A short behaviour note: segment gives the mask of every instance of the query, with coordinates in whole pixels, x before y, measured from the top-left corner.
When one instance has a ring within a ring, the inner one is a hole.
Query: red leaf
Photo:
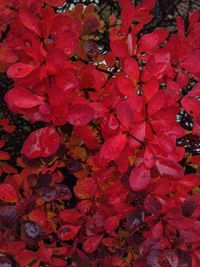
[[[191,91],[185,96],[182,98],[181,103],[182,107],[184,108],[186,112],[190,114],[190,115],[195,117],[199,115],[199,108],[200,102],[198,97],[200,96],[200,83],[196,83],[198,84],[195,84]]]
[[[103,235],[96,235],[98,236],[94,236],[89,238],[85,241],[84,241],[83,245],[83,249],[88,253],[93,253],[97,248],[103,237]]]
[[[128,129],[132,126],[133,122],[133,114],[131,109],[128,103],[126,102],[128,101],[123,101],[121,102],[117,105],[116,110],[117,117],[122,124],[122,125]]]
[[[63,68],[61,72],[60,72],[54,77],[55,81],[55,83],[67,94],[68,98],[70,93],[71,95],[74,91],[75,92],[79,85],[79,82],[74,72],[73,72],[69,70],[63,70]],[[52,60],[53,62],[51,63],[55,64],[55,62],[53,58]],[[56,69],[57,71],[57,66]]]
[[[23,78],[25,77],[35,70],[38,66],[34,65],[33,65],[22,63],[19,62],[19,63],[14,64],[9,67],[7,71],[7,75],[11,78],[15,79],[16,78]]]
[[[151,150],[147,147],[146,148],[144,155],[144,163],[146,167],[150,169],[151,168],[153,167],[155,163],[155,159],[153,154]]]
[[[200,175],[194,174],[188,174],[184,176],[179,180],[179,184],[181,185],[189,191],[195,187],[199,186],[200,184]]]
[[[122,76],[118,78],[117,81],[117,85],[119,90],[122,95],[127,96],[133,95],[134,91],[135,93],[133,83],[127,78]]]
[[[15,54],[15,52],[11,49],[7,47],[4,47],[0,46],[0,62],[3,62],[7,64],[7,63],[10,64],[16,62],[18,58],[17,54]]]
[[[3,148],[5,144],[5,140],[1,139],[0,140],[0,148]]]
[[[93,198],[94,195],[96,191],[97,187],[97,186],[94,179],[90,177],[84,179],[82,179],[77,182],[74,188],[74,191],[77,197],[81,199]]]
[[[75,236],[76,236],[78,232],[81,227],[79,226],[77,226],[66,224],[62,226],[58,229],[57,234],[59,238],[60,239],[65,241],[72,240],[73,240]]]
[[[25,266],[29,264],[35,259],[37,258],[37,253],[34,252],[30,250],[24,250],[20,251],[18,255],[17,254],[15,258],[16,260],[21,266]]]
[[[126,144],[127,140],[127,139],[126,135],[120,134],[118,135],[113,137],[106,140],[104,144],[102,145],[101,150],[101,156],[106,159],[111,160],[116,160],[120,155]]]
[[[66,102],[67,98],[65,94],[64,90],[59,87],[55,86],[48,88],[48,95],[49,101],[51,105],[51,115],[53,123],[55,126],[59,125],[63,125],[67,122],[68,106]]]
[[[72,105],[69,110],[67,118],[67,121],[73,125],[78,126],[83,126],[88,124],[94,117],[94,111],[92,107],[91,108],[88,104],[78,103],[73,105]]]
[[[62,5],[67,1],[65,0],[43,0],[43,3],[44,1],[47,5],[48,4],[53,7],[57,7]]]
[[[37,20],[33,13],[29,10],[25,8],[20,8],[19,13],[19,17],[21,21],[25,26],[26,27],[30,30],[34,32],[40,36],[40,32]]]
[[[198,116],[194,118],[194,125],[192,133],[193,131],[193,135],[197,135],[200,136],[200,117]]]
[[[158,80],[154,77],[151,78],[151,79],[146,82],[143,86],[143,89],[142,89],[148,101],[159,91],[159,85]]]
[[[141,7],[150,11],[151,10],[155,7],[156,1],[157,0],[144,0],[141,5]]]
[[[60,141],[59,135],[53,127],[45,127],[31,133],[25,141],[23,145],[22,151],[21,151],[27,158],[32,159],[39,157],[48,157],[55,153],[58,150]]]
[[[17,173],[16,169],[10,165],[6,163],[4,163],[1,167],[4,173],[12,174]]]
[[[199,82],[195,84],[192,89],[189,93],[190,95],[195,96],[200,96],[200,82]]]
[[[120,15],[122,22],[123,27],[122,28],[121,30],[125,32],[127,32],[134,19],[135,15],[135,9],[133,5],[131,0],[119,0],[120,6],[121,4],[122,11]]]
[[[136,166],[132,171],[129,178],[129,182],[132,189],[132,190],[137,191],[143,190],[149,184],[151,176],[150,175],[150,170],[146,168],[144,164],[139,164],[141,165]]]
[[[72,223],[76,222],[79,218],[83,216],[83,214],[82,214],[75,209],[68,209],[64,210],[59,213],[59,217],[63,222]]]
[[[56,48],[48,52],[48,53],[46,57],[46,67],[48,71],[49,74],[53,74],[58,73],[63,70],[63,66],[64,66],[66,61],[66,57],[64,52],[63,49],[57,48]]]
[[[119,218],[118,220],[117,216],[112,216],[105,220],[104,225],[105,231],[111,235],[112,236],[116,236],[116,233],[114,231],[117,227],[118,229],[119,223]]]
[[[129,137],[129,144],[131,148],[137,148],[141,146],[141,142],[145,141],[146,124],[145,122],[141,122],[143,123],[135,124],[134,124],[130,131],[131,135]],[[138,138],[138,142],[137,140]]]
[[[140,38],[139,43],[139,50],[140,52],[144,52],[154,48],[158,45],[159,38],[157,34],[153,33],[148,33],[150,34],[145,34]]]
[[[96,69],[93,65],[89,64],[88,65],[84,65],[81,70],[81,79],[82,87],[85,88],[91,87],[98,91],[102,88],[105,83],[106,80],[105,77],[102,72]]]
[[[10,241],[12,242],[8,242],[7,246],[7,250],[9,254],[15,255],[19,254],[19,252],[25,248],[25,244],[23,242],[19,241]]]
[[[9,153],[8,153],[4,151],[1,151],[0,149],[0,160],[9,160],[10,158],[10,157]]]
[[[87,126],[82,126],[84,127],[74,127],[74,135],[76,136],[85,143],[86,146],[90,149],[94,149],[94,150],[99,148],[100,146],[98,139],[97,139],[93,130]]]
[[[186,112],[192,116],[197,116],[199,113],[199,109],[200,103],[199,99],[195,98],[197,97],[195,96],[190,95],[190,93],[188,94],[182,98],[181,103],[182,106]]]
[[[148,104],[148,115],[151,116],[155,113],[157,112],[162,108],[163,108],[166,102],[166,94],[162,91],[158,91],[150,100]]]
[[[196,52],[194,54],[186,56],[182,62],[180,64],[181,67],[187,70],[192,73],[196,73],[200,72],[200,53],[197,49]]]
[[[124,58],[129,56],[128,49],[127,45],[124,40],[118,39],[120,40],[115,40],[110,42],[110,46],[112,50],[115,55],[115,56],[119,57]]]
[[[139,78],[140,71],[138,63],[134,58],[130,57],[129,57],[125,59],[124,64],[124,70],[126,74],[132,78],[134,78],[136,80],[140,79]]]
[[[43,262],[47,262],[50,261],[53,253],[52,254],[52,250],[51,248],[47,248],[44,246],[42,246],[38,251],[38,255],[39,259]]]
[[[181,68],[177,74],[177,82],[181,88],[182,88],[186,87],[189,82],[189,78],[188,74],[183,70]]]
[[[12,109],[12,107],[25,109],[32,108],[39,105],[43,103],[43,98],[24,88],[16,87],[15,87],[10,90],[9,90],[5,96],[5,100],[8,106]]]
[[[41,209],[36,209],[38,210],[34,210],[29,214],[29,218],[30,220],[39,224],[42,226],[46,226],[45,225],[47,221],[47,219],[45,211],[44,211]]]
[[[161,175],[169,175],[175,177],[179,177],[183,176],[184,172],[182,167],[178,163],[168,160],[163,159],[160,159],[156,160],[156,166],[158,170]]]
[[[169,35],[170,31],[169,33],[169,30],[163,28],[163,29],[160,28],[159,30],[159,28],[155,30],[154,33],[158,36],[159,40],[159,44],[162,44],[166,39]]]
[[[63,31],[65,32],[60,31],[56,36],[55,44],[57,48],[62,48],[67,56],[69,56],[73,54],[77,46],[78,42],[78,37],[75,31],[69,30]]]
[[[0,184],[0,199],[5,202],[17,202],[18,198],[17,194],[15,190],[12,185],[4,183],[2,184]]]

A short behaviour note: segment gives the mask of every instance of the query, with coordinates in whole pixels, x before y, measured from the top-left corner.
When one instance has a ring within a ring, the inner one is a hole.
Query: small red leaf
[[[121,76],[122,77],[119,77],[117,81],[117,85],[119,90],[122,95],[127,96],[133,95],[134,91],[135,93],[133,83],[132,84],[131,80],[125,77]]]
[[[26,266],[32,262],[37,256],[37,253],[34,252],[30,250],[24,250],[20,251],[18,255],[15,258],[18,263],[22,266]]]
[[[146,168],[144,164],[143,164],[136,166],[132,171],[129,178],[129,182],[132,189],[132,190],[137,191],[143,190],[149,183],[150,181],[150,170]]]
[[[35,70],[35,69],[39,66],[33,65],[22,63],[19,62],[19,63],[14,64],[9,67],[7,71],[7,73],[9,77],[14,79],[17,78],[23,78],[25,77]]]
[[[73,240],[76,235],[81,227],[79,226],[77,226],[65,224],[65,225],[62,226],[58,229],[57,234],[59,238],[60,239],[65,241],[72,240]]]
[[[139,45],[139,51],[141,52],[148,51],[148,50],[152,49],[158,45],[159,39],[158,35],[154,33],[148,33],[150,34],[145,34],[140,38]]]
[[[194,54],[186,56],[182,62],[180,64],[181,67],[187,70],[192,73],[196,73],[200,72],[200,54],[199,50],[196,50],[196,52]]]
[[[83,216],[83,214],[82,214],[75,209],[66,209],[64,210],[59,213],[59,217],[63,222],[72,223],[76,222],[79,218]]]
[[[21,152],[28,158],[33,159],[39,157],[48,157],[55,153],[58,150],[60,141],[59,135],[53,127],[45,127],[31,133],[25,141]]]
[[[0,150],[0,160],[9,160],[10,158],[10,157],[9,153],[4,151]]]
[[[43,3],[44,1],[47,5],[48,4],[53,7],[57,7],[62,5],[67,1],[65,0],[43,0]]]
[[[103,237],[103,235],[96,235],[98,236],[94,236],[87,239],[83,244],[83,249],[88,253],[93,253],[97,248]]]
[[[78,41],[78,37],[76,32],[72,30],[67,30],[63,32],[62,31],[58,32],[57,36],[56,34],[55,44],[58,48],[62,48],[67,56],[69,56],[74,53],[75,50],[77,46]]]
[[[44,211],[41,209],[36,209],[38,210],[34,210],[29,214],[29,218],[30,220],[39,224],[42,226],[46,226],[45,225],[47,221],[47,219],[45,211]]]
[[[179,180],[179,184],[184,187],[187,191],[191,191],[192,188],[199,187],[200,183],[200,175],[194,174],[188,174],[184,176]]]
[[[102,145],[101,150],[101,154],[103,158],[110,160],[116,160],[120,155],[126,144],[127,140],[127,139],[126,135],[120,134],[118,135],[113,137],[106,140],[104,144]]]
[[[149,80],[143,85],[143,89],[142,89],[148,101],[159,91],[159,85],[158,80],[154,77],[153,77]]]
[[[12,185],[4,183],[2,184],[0,184],[0,198],[2,201],[9,202],[17,202],[18,198],[17,194],[15,190]]]
[[[73,105],[72,105],[69,110],[67,118],[68,122],[75,126],[83,126],[88,124],[94,117],[94,112],[93,108],[88,105],[89,104],[78,103]]]
[[[21,108],[24,109],[28,108],[32,108],[39,105],[43,103],[43,98],[24,88],[16,87],[15,87],[10,90],[9,90],[5,96],[5,100],[8,106],[12,108],[13,106],[17,108]]]
[[[168,175],[175,177],[179,177],[183,176],[184,172],[182,167],[178,163],[168,160],[163,159],[159,159],[157,160],[156,161],[156,166],[160,174],[163,175],[163,174]]]
[[[118,39],[119,40],[114,40],[110,42],[110,45],[112,50],[115,55],[115,56],[124,58],[129,56],[128,49],[127,45],[124,40]]]
[[[76,136],[85,143],[86,146],[90,149],[94,149],[94,150],[99,148],[100,146],[98,139],[97,139],[93,130],[87,126],[82,126],[84,127],[74,127],[74,135]]]
[[[39,259],[43,262],[47,262],[50,261],[53,253],[52,254],[52,250],[51,248],[47,248],[44,246],[42,246],[38,251],[38,255]]]
[[[26,27],[30,30],[34,32],[40,36],[40,32],[37,20],[33,13],[29,10],[25,8],[21,8],[19,11],[19,17],[21,21],[25,26]]]
[[[77,197],[81,199],[93,198],[94,195],[96,191],[97,187],[96,183],[94,179],[90,177],[86,177],[88,178],[78,180],[74,188],[74,191]]]
[[[0,140],[0,148],[3,148],[5,144],[5,140],[1,139]]]
[[[112,216],[105,220],[104,225],[105,231],[111,235],[112,236],[116,236],[116,233],[114,231],[119,225],[119,220],[117,216]]]
[[[22,250],[26,247],[25,246],[24,242],[20,241],[10,241],[12,242],[8,242],[7,247],[7,252],[9,252],[9,254],[16,255]]]
[[[6,163],[4,163],[1,167],[3,172],[5,173],[12,174],[17,173],[16,169],[10,165]]]
[[[138,63],[134,58],[130,57],[129,57],[125,59],[124,64],[124,70],[126,74],[132,78],[134,78],[136,80],[140,79],[139,78],[140,71]]]
[[[63,67],[66,61],[66,57],[64,52],[63,49],[56,48],[48,52],[48,53],[46,57],[46,68],[49,74],[53,74],[60,73],[63,69]]]
[[[122,125],[128,129],[132,126],[133,122],[133,114],[131,109],[128,103],[126,102],[128,101],[122,101],[117,105],[116,110],[117,117],[122,124]]]

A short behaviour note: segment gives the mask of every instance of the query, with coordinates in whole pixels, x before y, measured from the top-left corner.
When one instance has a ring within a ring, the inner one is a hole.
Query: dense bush
[[[39,266],[62,267],[66,266],[171,267],[200,267],[200,179],[199,156],[193,154],[187,149],[189,144],[182,140],[191,140],[200,136],[200,12],[189,13],[185,22],[179,15],[176,20],[178,30],[157,27],[150,32],[143,31],[152,19],[152,11],[155,4],[155,0],[146,0],[134,6],[130,0],[103,1],[99,4],[80,3],[72,4],[63,0],[0,0],[1,43],[0,48],[0,68],[13,82],[11,89],[7,90],[4,99],[10,111],[17,114],[33,124],[40,123],[41,127],[31,132],[23,143],[20,156],[16,160],[16,164],[10,164],[10,154],[4,149],[5,143],[4,138],[0,140],[0,164],[2,179],[0,186],[0,266]],[[8,134],[16,130],[7,118],[0,118],[0,127]],[[178,122],[182,113],[190,117],[193,125],[190,129]]]

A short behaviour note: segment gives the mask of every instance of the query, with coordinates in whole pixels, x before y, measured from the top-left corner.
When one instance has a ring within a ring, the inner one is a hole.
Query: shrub
[[[53,267],[76,266],[84,266],[187,267],[200,267],[200,237],[199,156],[188,152],[187,146],[183,147],[183,138],[200,136],[200,12],[190,13],[186,22],[179,15],[176,20],[177,26],[176,31],[158,27],[145,33],[144,28],[152,21],[152,11],[155,4],[155,0],[146,0],[135,6],[128,0],[108,1],[100,5],[83,3],[72,5],[62,0],[40,0],[14,1],[2,0],[0,9],[1,41],[0,51],[1,69],[13,82],[12,88],[7,91],[4,99],[10,111],[20,115],[33,124],[40,122],[42,126],[31,132],[24,142],[15,165],[10,164],[10,155],[3,148],[6,142],[2,139],[0,152],[2,180],[0,187],[0,266],[48,266]],[[179,116],[184,112],[193,119],[193,129],[186,129],[179,121]],[[0,124],[4,132],[13,132],[15,128],[7,118],[1,118]],[[188,174],[188,165],[193,171]]]

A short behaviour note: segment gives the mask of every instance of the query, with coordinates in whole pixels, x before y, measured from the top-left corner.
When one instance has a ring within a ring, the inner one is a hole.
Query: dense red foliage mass
[[[200,267],[200,162],[198,156],[186,155],[184,148],[177,146],[176,140],[188,133],[177,121],[177,115],[182,108],[194,118],[193,134],[200,135],[200,12],[189,13],[187,25],[181,17],[177,17],[177,32],[173,33],[166,29],[158,28],[147,34],[140,35],[143,26],[151,21],[155,0],[146,0],[134,7],[130,0],[117,0],[121,11],[119,18],[115,13],[100,17],[97,6],[80,4],[64,13],[55,12],[55,7],[63,4],[65,0],[0,0],[0,25],[2,32],[8,31],[0,46],[1,71],[7,71],[7,75],[14,81],[13,87],[5,94],[5,101],[12,112],[22,115],[33,123],[43,121],[44,127],[32,132],[25,141],[21,150],[21,156],[17,160],[17,166],[8,165],[9,154],[3,150],[4,140],[0,140],[0,167],[4,180],[0,185],[0,266],[39,266],[62,267],[68,266],[169,267]],[[107,53],[102,53],[98,41],[99,35],[104,34],[106,26],[110,28]],[[195,174],[186,174],[182,162],[183,157],[197,170]],[[15,130],[6,118],[0,120],[0,125],[7,132]],[[196,83],[188,94],[184,95],[182,89],[188,85],[192,78]]]

